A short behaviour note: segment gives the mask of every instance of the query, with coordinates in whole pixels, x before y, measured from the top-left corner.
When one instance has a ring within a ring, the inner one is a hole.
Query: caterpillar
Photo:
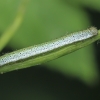
[[[6,54],[0,57],[0,68],[8,66],[8,68],[16,69],[16,68],[19,69],[23,68],[23,65],[27,67],[28,66],[36,65],[39,59],[40,61],[42,57],[42,62],[44,62],[54,59],[63,55],[67,53],[68,52],[64,50],[68,48],[72,45],[75,45],[75,43],[81,42],[85,40],[93,37],[97,35],[97,29],[94,27],[90,27],[89,29],[77,32],[76,32],[69,34],[57,39],[44,43],[33,46],[32,46],[25,48],[9,53]],[[61,51],[64,51],[64,53],[61,53]],[[70,52],[72,52],[71,50]],[[15,68],[13,68],[14,66]],[[41,61],[40,62],[41,64]]]

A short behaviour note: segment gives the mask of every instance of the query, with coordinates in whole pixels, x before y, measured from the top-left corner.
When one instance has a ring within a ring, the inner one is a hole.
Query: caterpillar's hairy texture
[[[75,32],[71,34],[67,35],[55,40],[48,42],[44,43],[34,46],[29,47],[27,48],[21,49],[17,51],[10,53],[4,55],[0,57],[0,66],[4,66],[8,64],[12,64],[20,61],[23,60],[23,61],[29,59],[35,59],[36,55],[37,57],[42,54],[45,55],[51,52],[55,52],[55,50],[58,50],[62,48],[60,47],[66,47],[67,49],[67,45],[70,45],[76,42],[78,42],[92,37],[96,35],[97,35],[97,29],[94,27],[92,27],[88,29],[83,31]]]

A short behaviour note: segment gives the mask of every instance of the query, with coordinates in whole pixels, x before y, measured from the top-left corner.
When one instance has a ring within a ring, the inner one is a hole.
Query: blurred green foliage
[[[90,17],[89,19],[88,13],[81,7],[85,6],[93,8],[100,10],[100,1],[92,1],[91,3],[91,0],[70,0],[70,3],[69,0],[30,0],[30,2],[26,10],[26,12],[22,23],[20,27],[15,34],[8,44],[11,48],[16,49],[14,50],[18,49],[32,45],[48,41],[54,39],[63,35],[67,32],[68,33],[80,30],[85,29],[90,26],[91,26]],[[87,84],[91,84],[90,85],[96,82],[98,78],[98,73],[96,64],[94,54],[93,46],[91,45],[87,47],[86,47],[75,52],[65,56],[53,61],[44,64],[47,65],[49,69],[57,71],[65,75],[68,75],[79,79],[80,80],[81,80]],[[2,35],[4,31],[11,25],[13,21],[16,16],[17,11],[21,2],[23,2],[20,0],[0,0],[0,32]],[[96,7],[95,5],[96,3]]]

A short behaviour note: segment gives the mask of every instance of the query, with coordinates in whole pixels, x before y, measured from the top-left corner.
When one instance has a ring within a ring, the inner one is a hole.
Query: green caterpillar
[[[34,46],[29,47],[15,51],[11,53],[8,53],[0,57],[0,71],[8,70],[12,70],[19,69],[32,66],[37,64],[39,61],[39,63],[43,62],[42,63],[59,57],[70,52],[74,51],[74,49],[72,50],[70,50],[70,46],[73,45],[74,45],[79,42],[81,42],[85,40],[89,40],[88,39],[93,37],[97,35],[97,29],[94,27],[92,27],[88,29],[83,31],[75,32],[57,39],[44,43]],[[63,54],[62,52],[63,50]]]

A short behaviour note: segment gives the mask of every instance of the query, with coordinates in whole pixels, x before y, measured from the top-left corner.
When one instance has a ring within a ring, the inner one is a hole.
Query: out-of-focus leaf
[[[68,2],[69,2],[75,5],[79,5],[83,7],[84,6],[90,8],[95,9],[99,11],[100,11],[100,0],[69,0],[71,1],[67,0],[65,1]]]
[[[61,2],[54,1],[52,0],[48,1],[44,0],[43,1],[37,0],[33,0],[30,4],[29,9],[28,9],[23,23],[22,26],[10,43],[12,46],[16,48],[16,46],[18,47],[17,48],[29,46],[34,44],[38,44],[39,43],[48,41],[54,39],[63,35],[69,32],[76,31],[87,28],[89,25],[89,20],[87,14],[82,10],[78,8],[75,8],[67,4],[66,5],[61,3]],[[15,45],[16,44],[17,44],[19,45]]]
[[[49,64],[49,68],[56,70],[60,72],[62,72],[62,74],[67,75],[69,75],[73,77],[76,77],[81,80],[85,82],[87,83],[85,84],[95,84],[93,83],[97,82],[98,74],[98,72],[96,68],[95,59],[93,54],[94,52],[93,53],[93,49],[92,45],[89,46],[74,52],[70,54],[65,56],[52,61],[47,63],[48,66]]]
[[[11,0],[0,0],[0,33],[1,33],[5,30],[6,30],[7,27],[11,24],[12,24],[13,21],[15,16],[16,16],[17,11],[19,6],[20,6],[20,0],[15,0],[17,1]]]
[[[1,37],[0,38],[0,50],[1,52],[8,43],[16,32],[20,26],[22,22],[25,11],[26,8],[29,1],[28,0],[24,0],[23,3],[22,1],[19,7],[15,18],[11,25],[9,25],[9,27],[3,32]]]

